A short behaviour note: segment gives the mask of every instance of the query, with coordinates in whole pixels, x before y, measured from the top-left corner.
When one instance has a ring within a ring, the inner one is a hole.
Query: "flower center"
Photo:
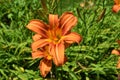
[[[56,29],[52,30],[49,30],[48,33],[49,39],[54,43],[58,43],[62,36],[61,35],[61,30],[59,29],[54,30]]]
[[[51,54],[50,56],[49,54],[46,58],[48,59],[46,60],[51,60],[52,58]]]

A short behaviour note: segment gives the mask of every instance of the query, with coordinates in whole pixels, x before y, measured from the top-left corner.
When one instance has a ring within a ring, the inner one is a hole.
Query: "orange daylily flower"
[[[112,49],[112,54],[114,54],[118,56],[120,56],[120,50],[114,49],[113,51]],[[120,57],[117,62],[116,68],[120,69]],[[120,46],[120,40],[117,40],[117,42]],[[120,79],[120,74],[118,74],[118,80]]]
[[[114,49],[114,51],[113,49],[111,53],[119,56],[120,54],[120,50]],[[120,40],[117,40],[117,42],[120,46]]]
[[[114,0],[114,6],[112,8],[113,12],[117,13],[120,9],[120,0]]]
[[[48,48],[48,46],[43,47],[45,48],[41,48],[41,49],[34,52],[32,52],[32,58],[34,59],[39,58],[43,58],[40,62],[39,68],[42,76],[45,77],[50,71],[52,67],[52,57],[49,53]]]
[[[113,49],[111,53],[116,55],[120,56],[120,50],[114,49],[114,51]],[[120,68],[120,59],[119,57],[117,64],[117,68]],[[117,40],[117,42],[120,46],[120,40]]]
[[[47,49],[43,49],[49,53],[50,54],[46,56],[50,56],[49,57],[51,56],[50,60],[46,58],[42,60],[41,61],[40,66],[41,74],[42,74],[44,78],[49,71],[50,71],[51,67],[50,68],[51,64],[51,60],[53,60],[53,62],[54,62],[56,66],[60,66],[64,64],[66,60],[66,58],[64,52],[66,47],[75,42],[79,43],[82,39],[82,38],[79,34],[75,32],[71,32],[71,29],[76,25],[77,21],[77,17],[76,17],[70,12],[65,12],[65,14],[64,12],[60,18],[58,18],[58,15],[49,14],[49,24],[47,24],[40,20],[31,20],[29,24],[28,23],[27,28],[37,33],[33,36],[34,43],[33,41],[31,48],[32,46],[32,51],[34,52],[34,56],[32,52],[32,57],[35,58],[43,57],[43,56],[47,54],[45,53],[47,52],[41,52],[40,50],[47,46],[49,47]],[[45,69],[44,67],[45,65]],[[47,69],[48,67],[48,71]],[[48,64],[50,65],[47,65]]]
[[[43,47],[47,45],[49,45],[49,49],[51,52],[50,54],[52,55],[54,60],[53,60],[56,65],[59,66],[63,64],[64,62],[64,52],[66,43],[69,44],[76,42],[79,43],[81,40],[82,39],[80,35],[74,32],[72,32],[70,31],[72,27],[76,25],[77,21],[77,18],[70,12],[65,12],[58,20],[58,15],[56,15],[50,14],[49,17],[49,25],[46,24],[40,20],[31,20],[29,24],[28,23],[27,28],[37,33],[34,37],[38,39],[38,40],[32,43],[32,50],[35,51],[39,48]]]
[[[34,59],[39,58],[43,58],[40,62],[39,67],[41,74],[43,77],[47,77],[46,76],[50,71],[52,67],[52,58],[53,60],[52,55],[51,56],[49,50],[48,46],[46,46],[34,52],[32,52],[32,58]],[[65,56],[64,62],[66,62],[67,58]]]

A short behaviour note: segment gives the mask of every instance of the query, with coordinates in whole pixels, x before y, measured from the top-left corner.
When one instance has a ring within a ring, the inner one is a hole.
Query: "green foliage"
[[[0,79],[3,80],[43,80],[41,79],[50,80],[117,80],[117,75],[119,72],[116,68],[116,64],[119,56],[111,55],[111,50],[119,47],[119,46],[116,42],[116,40],[120,39],[120,12],[116,14],[112,12],[113,1],[103,0],[85,0],[86,2],[83,1],[77,0],[27,0],[0,0],[0,54]],[[74,44],[69,47],[66,51],[65,54],[66,54],[68,58],[68,62],[66,62],[63,66],[59,67],[57,67],[53,65],[52,71],[50,72],[46,78],[42,78],[39,71],[38,67],[40,59],[33,60],[31,57],[31,50],[30,46],[32,41],[32,37],[33,33],[26,28],[26,26],[31,19],[40,19],[47,22],[47,20],[48,14],[53,13],[61,15],[61,14],[66,11],[72,11],[78,18],[78,24],[73,29],[73,31],[78,32],[83,38],[82,42],[78,45],[79,44]],[[81,8],[80,4],[82,3],[84,2],[85,6]],[[91,5],[88,1],[92,1]]]

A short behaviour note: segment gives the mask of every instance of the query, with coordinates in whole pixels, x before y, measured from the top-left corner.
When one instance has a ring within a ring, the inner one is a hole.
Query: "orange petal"
[[[44,52],[38,50],[34,52],[32,52],[32,57],[33,59],[37,58],[41,58],[44,57]]]
[[[60,18],[60,27],[61,27],[63,31],[63,35],[67,34],[67,32],[71,30],[72,27],[76,25],[77,21],[77,17],[76,17],[70,12],[67,12],[63,13],[63,14]]]
[[[65,36],[64,35],[64,39],[66,43],[71,43],[69,44],[76,42],[78,43],[81,42],[82,38],[80,35],[74,32],[71,32],[71,33]]]
[[[114,50],[116,49],[112,50],[112,52],[111,53],[116,55],[120,55],[120,51],[118,50]]]
[[[41,77],[46,77],[46,76],[50,71],[52,67],[52,61],[50,60],[44,59],[40,61],[40,65],[39,66],[41,75],[43,76]]]
[[[119,3],[120,5],[120,0],[114,0],[114,3],[118,5]]]
[[[120,5],[115,5],[112,7],[112,11],[116,13],[120,10]]]
[[[39,40],[42,36],[38,34],[36,34],[32,37],[33,39],[33,41],[35,41]]]
[[[59,65],[60,65],[64,64],[64,60],[65,62],[64,58],[65,60],[64,55],[64,50],[65,48],[63,43],[62,42],[57,44],[56,45],[56,57],[58,61]]]
[[[120,58],[117,63],[117,68],[120,68]]]
[[[54,63],[57,65],[55,66],[60,66],[64,64],[65,63],[65,59],[66,59],[64,56],[64,50],[65,48],[63,43],[61,43],[63,42],[59,43],[55,45],[51,45],[50,48],[51,46],[50,51],[51,56],[52,55]]]
[[[50,28],[53,28],[58,27],[58,15],[49,14],[49,20]]]
[[[57,46],[51,43],[49,46],[49,51],[50,55],[52,55],[54,63],[57,65],[59,65],[58,61],[56,57],[55,47]]]
[[[39,34],[44,37],[48,37],[46,35],[47,28],[48,29],[47,25],[43,22],[39,20],[31,20],[30,22],[26,27],[31,30]]]
[[[32,43],[32,47],[31,45],[33,51],[35,51],[39,48],[43,47],[48,44],[50,43],[46,40],[48,39],[39,39],[39,40]]]

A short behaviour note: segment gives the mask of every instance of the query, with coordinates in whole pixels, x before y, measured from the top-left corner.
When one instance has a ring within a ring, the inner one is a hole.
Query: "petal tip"
[[[46,77],[47,75],[50,71],[52,67],[52,62],[53,61],[44,59],[40,61],[40,66],[39,64],[40,72],[42,77]]]
[[[120,6],[119,5],[115,5],[112,7],[112,11],[115,13],[118,13],[120,9]]]
[[[113,49],[111,53],[116,55],[120,55],[120,51],[115,49],[114,50]]]

